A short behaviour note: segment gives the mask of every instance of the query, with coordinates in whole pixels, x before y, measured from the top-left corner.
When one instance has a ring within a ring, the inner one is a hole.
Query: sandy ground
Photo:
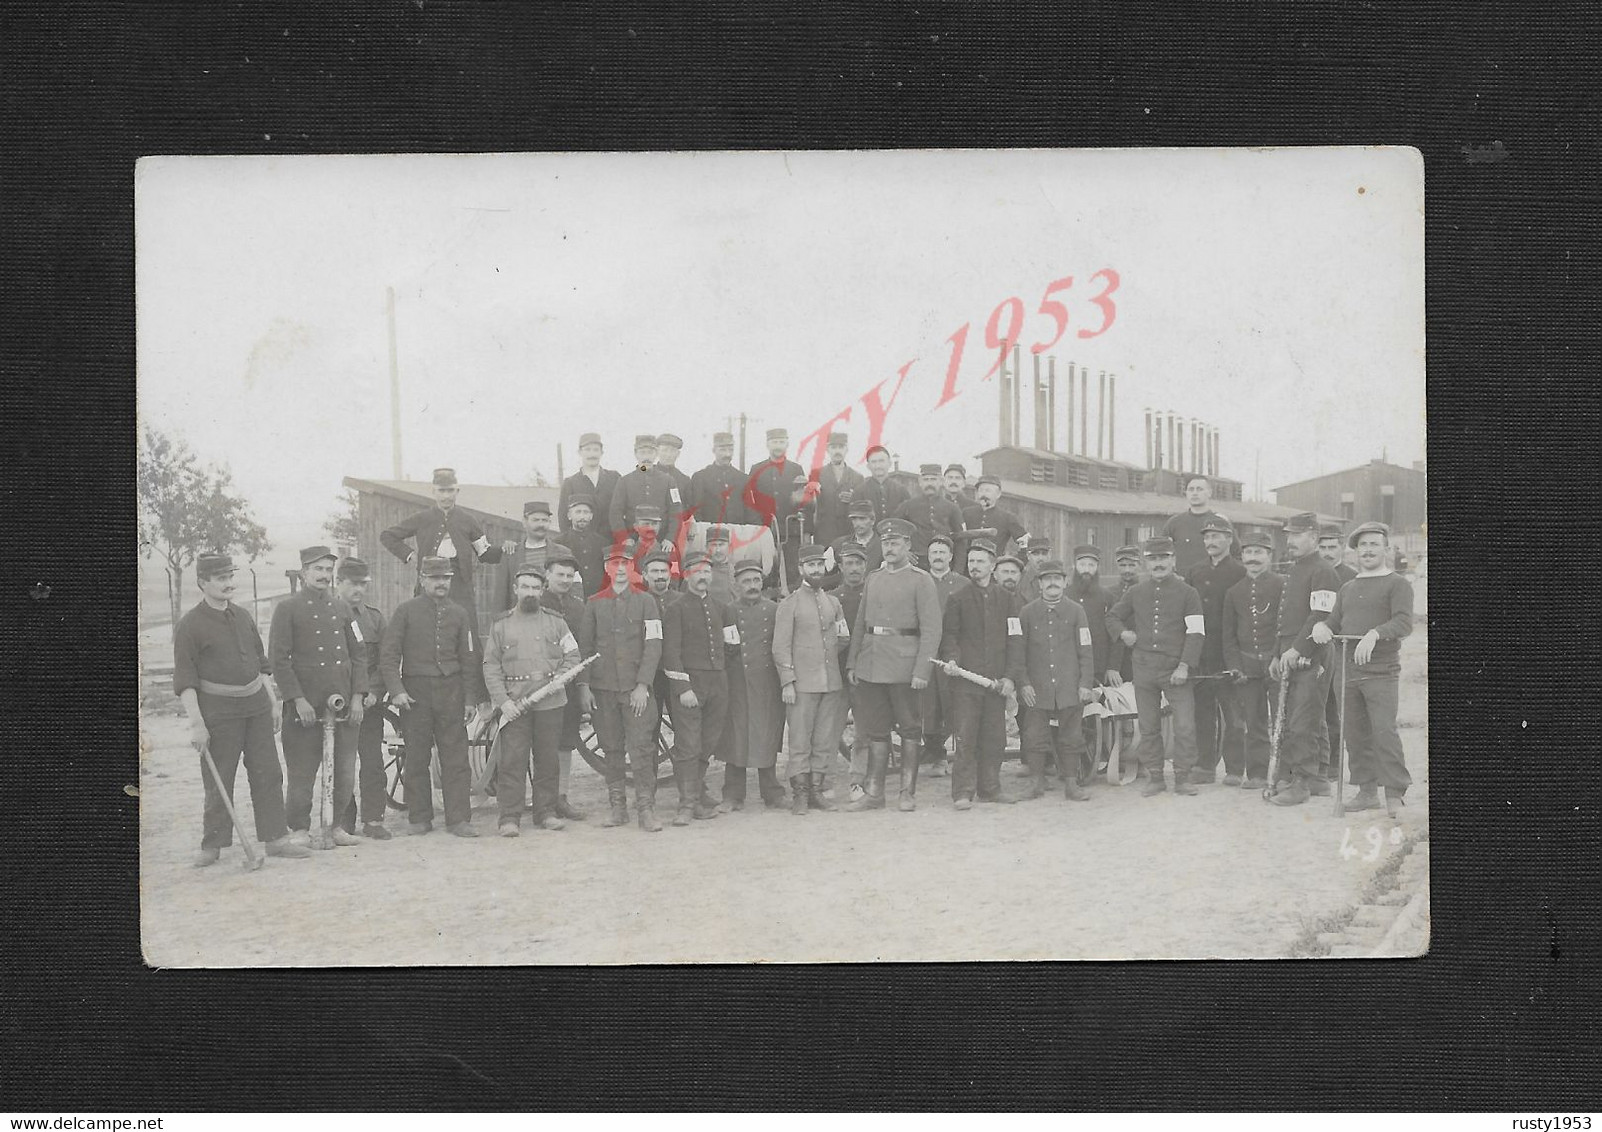
[[[405,836],[405,814],[390,812],[393,840],[317,853],[311,860],[269,860],[259,872],[243,871],[237,845],[208,870],[189,866],[201,832],[199,768],[181,716],[143,718],[141,881],[144,955],[155,966],[188,966],[1115,959],[1284,956],[1321,918],[1351,906],[1392,849],[1393,824],[1410,833],[1428,824],[1426,636],[1422,626],[1403,646],[1402,734],[1415,784],[1398,823],[1374,811],[1337,820],[1326,798],[1288,809],[1269,806],[1255,793],[1216,785],[1193,797],[1140,798],[1137,787],[1094,786],[1089,803],[1069,803],[1057,791],[1034,803],[953,810],[948,779],[922,779],[916,813],[885,812],[792,814],[760,807],[648,836],[635,827],[601,829],[604,786],[588,767],[576,759],[570,798],[592,816],[559,832],[530,832],[515,840],[496,838],[493,808],[475,809],[479,840]],[[237,792],[243,820],[250,827],[248,790],[241,772]],[[1002,777],[1015,794],[1023,783],[1011,762]],[[672,809],[674,791],[664,787],[658,812]]]

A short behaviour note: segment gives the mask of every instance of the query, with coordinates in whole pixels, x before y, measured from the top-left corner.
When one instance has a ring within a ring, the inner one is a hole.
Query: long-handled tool
[[[1333,635],[1333,641],[1340,642],[1337,672],[1339,702],[1338,713],[1340,737],[1336,754],[1338,773],[1333,792],[1334,798],[1334,815],[1338,818],[1343,818],[1345,813],[1344,786],[1347,775],[1345,714],[1347,673],[1348,660],[1345,642],[1361,640],[1362,635]]]
[[[1269,801],[1277,787],[1276,777],[1278,770],[1288,694],[1289,669],[1282,665],[1280,671],[1276,708],[1270,736],[1271,754],[1269,769],[1269,784],[1264,790],[1262,795],[1265,801]]]
[[[953,661],[935,661],[948,675],[964,679],[987,690],[1000,690],[1000,681],[973,672],[958,665]]]
[[[263,858],[256,853],[251,840],[238,816],[222,778],[210,752],[209,741],[200,745],[200,751],[205,766],[209,769],[222,801],[238,835],[245,856],[244,865],[248,871],[259,870],[263,864]]]
[[[599,658],[599,653],[594,653],[558,674],[539,688],[517,699],[508,699],[500,709],[503,724],[516,718],[575,679],[585,668]],[[476,791],[483,792],[494,779],[502,752],[502,729],[497,729],[484,769],[474,787]]]
[[[325,706],[322,721],[323,742],[320,769],[321,787],[319,799],[319,835],[315,847],[324,850],[335,848],[328,822],[330,808],[331,780],[333,769],[337,717],[347,709],[347,699],[341,693],[330,693]]]

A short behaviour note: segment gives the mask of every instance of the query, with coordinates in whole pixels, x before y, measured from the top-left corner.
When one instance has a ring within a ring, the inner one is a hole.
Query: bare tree
[[[330,514],[324,525],[324,529],[334,543],[355,547],[359,545],[360,524],[359,519],[359,494],[355,489],[347,488],[339,496],[339,508]]]
[[[148,424],[144,427],[137,463],[140,545],[143,556],[161,555],[175,581],[170,591],[174,627],[181,614],[183,574],[202,551],[237,552],[252,560],[271,547],[264,528],[254,520],[247,502],[235,493],[227,466],[204,464],[181,437],[171,436]]]

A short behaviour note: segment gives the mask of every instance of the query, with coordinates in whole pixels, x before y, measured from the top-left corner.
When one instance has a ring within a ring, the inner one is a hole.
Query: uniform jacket
[[[942,618],[952,596],[957,593],[973,585],[972,581],[963,573],[953,570],[949,570],[944,574],[937,577],[931,573],[930,577],[935,583],[939,595]]]
[[[669,479],[668,506],[663,536],[667,541],[678,544],[681,527],[691,522],[695,517],[691,477],[676,466],[658,465],[658,469]]]
[[[921,558],[926,552],[929,538],[934,534],[954,535],[963,529],[963,521],[960,509],[942,494],[932,496],[920,495],[903,503],[897,512],[897,516],[913,523],[917,529],[914,536],[914,550]],[[966,565],[954,560],[954,566]]]
[[[365,667],[368,674],[368,691],[382,694],[384,686],[380,666],[380,648],[386,621],[382,612],[378,607],[364,601],[356,604],[347,603],[352,611],[355,628],[352,633],[359,639],[353,657],[356,663]]]
[[[855,494],[856,498],[867,498],[874,503],[876,511],[875,522],[897,515],[901,506],[910,500],[910,495],[902,484],[888,476],[882,482],[868,475]]]
[[[1218,512],[1209,510],[1198,515],[1186,510],[1170,517],[1165,523],[1161,534],[1174,540],[1176,561],[1175,574],[1181,578],[1193,567],[1207,559],[1201,528],[1211,519],[1227,519]],[[1240,545],[1237,539],[1232,541],[1229,556],[1239,559],[1240,555]]]
[[[852,623],[847,669],[863,682],[908,684],[915,677],[928,680],[940,644],[942,625],[940,601],[933,579],[922,569],[909,565],[893,570],[885,566],[867,575],[856,618]]]
[[[1079,588],[1075,574],[1065,591],[1065,597],[1079,603],[1086,615],[1092,639],[1094,679],[1098,683],[1106,671],[1120,668],[1125,650],[1121,640],[1109,634],[1106,617],[1116,600],[1111,592],[1093,579],[1088,587]]]
[[[613,533],[631,531],[635,526],[636,509],[643,504],[659,508],[662,518],[656,527],[659,539],[681,508],[670,500],[670,492],[677,487],[666,473],[654,465],[643,471],[636,468],[621,477],[613,492],[608,517],[609,528]]]
[[[271,666],[252,615],[231,601],[225,610],[214,610],[203,601],[184,614],[175,627],[173,689],[176,694],[195,688],[203,719],[210,720],[245,718],[269,709],[270,700],[265,686],[249,697],[212,695],[199,690],[199,680],[238,686],[251,684],[259,675],[271,675]]]
[[[348,604],[330,592],[305,587],[279,602],[274,611],[269,634],[269,647],[273,676],[281,698],[286,702],[304,696],[320,714],[330,694],[338,693],[348,699],[366,693],[369,686],[365,653],[358,655],[359,644],[352,626],[353,616]]]
[[[822,545],[828,545],[838,538],[850,536],[851,528],[848,513],[849,501],[841,501],[841,491],[850,492],[854,500],[865,479],[861,473],[842,462],[837,473],[835,464],[825,464],[812,476],[817,484],[815,499],[815,541]]]
[[[769,460],[754,465],[743,489],[743,501],[750,514],[752,522],[772,526],[798,511],[801,505],[793,499],[796,478],[804,479],[806,474],[799,464],[787,459],[777,463]]]
[[[532,564],[544,569],[548,563],[552,546],[560,542],[555,531],[547,532],[544,544],[538,547],[532,547],[527,544],[527,534],[516,540],[519,545],[505,565],[500,597],[498,604],[503,611],[516,605],[516,568],[525,564]]]
[[[849,625],[841,602],[828,592],[803,584],[789,594],[778,606],[773,637],[773,656],[780,684],[786,686],[794,685],[799,693],[822,693],[840,690],[843,685],[840,656],[849,643]]]
[[[987,510],[980,503],[972,503],[962,508],[963,526],[968,529],[996,528],[1000,533],[992,538],[1000,554],[1008,553],[1009,547],[1014,548],[1027,533],[1018,517],[999,504]],[[960,567],[965,566],[965,560],[962,556],[970,539],[958,540],[957,554],[953,562]]]
[[[611,548],[610,539],[603,529],[605,520],[597,520],[582,531],[569,529],[561,534],[560,541],[571,550],[577,560],[583,594],[589,596],[611,588],[605,570],[605,559]]]
[[[596,481],[591,481],[582,469],[567,477],[561,483],[555,518],[565,530],[568,519],[568,508],[574,495],[591,495],[594,499],[592,527],[597,528],[604,538],[609,534],[612,497],[621,478],[620,473],[611,469],[599,468]]]
[[[760,522],[748,509],[744,500],[747,478],[746,473],[733,464],[719,465],[715,462],[697,471],[691,478],[689,500],[698,521],[731,525],[741,525]]]
[[[845,679],[850,650],[850,631],[857,623],[857,617],[864,591],[861,585],[853,586],[842,583],[830,593],[840,603],[848,631],[847,639],[843,641],[839,657],[839,667],[842,679]]]
[[[1285,580],[1270,570],[1266,570],[1256,578],[1246,577],[1236,582],[1226,593],[1221,627],[1225,667],[1252,677],[1266,677],[1269,663],[1277,656],[1276,643],[1279,608]]]
[[[664,633],[660,607],[650,595],[630,591],[621,596],[600,596],[587,601],[580,624],[579,645],[582,656],[600,655],[578,680],[594,690],[630,693],[638,683],[651,686],[660,667],[663,650]]]
[[[480,703],[488,699],[476,650],[475,630],[466,610],[449,597],[438,602],[426,595],[419,595],[399,605],[385,630],[380,647],[380,665],[386,688],[392,696],[406,692],[402,676],[463,676],[468,696]]]
[[[1033,688],[1037,698],[1036,707],[1042,709],[1080,708],[1082,702],[1078,693],[1081,688],[1089,689],[1097,682],[1101,670],[1095,659],[1092,642],[1094,628],[1082,604],[1065,596],[1053,608],[1042,599],[1024,605],[1021,615],[1025,661],[1025,678],[1019,683]]]
[[[414,556],[418,564],[423,557],[442,556],[452,561],[455,572],[451,584],[450,595],[470,610],[475,608],[474,574],[477,562],[492,564],[502,562],[503,554],[500,545],[490,545],[479,522],[459,505],[451,508],[448,514],[437,506],[432,506],[409,517],[382,532],[380,538],[382,545],[403,562]],[[441,546],[448,535],[452,554],[440,555]],[[422,594],[420,582],[413,593]],[[411,539],[416,546],[407,545]]]
[[[713,563],[710,567],[710,574],[708,588],[708,595],[716,600],[725,604],[731,604],[740,598],[734,575],[732,562],[720,563]]]
[[[1342,586],[1357,577],[1357,571],[1343,562],[1334,566],[1333,568],[1338,580]]]
[[[738,633],[738,642],[724,649],[729,680],[729,726],[725,734],[725,750],[745,754],[749,766],[773,765],[767,759],[777,753],[781,745],[785,716],[773,647],[778,605],[768,597],[759,597],[754,601],[739,600],[727,607],[727,614]]]
[[[1155,654],[1193,668],[1199,663],[1205,635],[1205,624],[1199,596],[1191,586],[1172,574],[1160,581],[1147,576],[1131,586],[1108,613],[1106,621],[1109,633],[1117,636],[1129,629],[1136,633],[1135,653]]]
[[[1217,673],[1228,667],[1224,662],[1223,627],[1225,596],[1234,585],[1246,577],[1245,567],[1237,560],[1226,554],[1216,565],[1209,559],[1191,568],[1186,577],[1187,584],[1196,590],[1201,601],[1206,632],[1201,661],[1201,673]]]
[[[876,533],[870,535],[869,541],[865,544],[859,543],[854,534],[848,533],[834,539],[828,544],[830,568],[825,576],[824,589],[832,589],[840,585],[843,577],[840,566],[842,552],[846,546],[856,544],[864,551],[866,567],[869,572],[878,569],[883,561],[880,540]]]
[[[952,595],[945,608],[944,627],[939,649],[941,659],[954,661],[964,669],[994,679],[1009,677],[1018,685],[1025,676],[1025,658],[1021,620],[1022,600],[993,581],[987,585],[972,584]],[[951,684],[966,692],[979,692],[978,686],[957,677]]]
[[[1323,655],[1324,646],[1313,645],[1310,636],[1313,625],[1326,619],[1332,610],[1341,584],[1333,569],[1318,556],[1315,551],[1295,561],[1285,579],[1278,616],[1276,648],[1282,653],[1294,647],[1301,656],[1315,659]]]
[[[664,644],[663,667],[677,694],[689,689],[689,671],[721,671],[725,670],[727,647],[734,643],[733,622],[728,605],[686,590],[663,602]]]
[[[492,703],[498,707],[509,699],[518,699],[545,686],[555,675],[581,660],[577,641],[563,616],[543,607],[532,614],[513,609],[500,614],[492,621],[484,654],[483,675]],[[568,691],[563,687],[532,706],[534,711],[542,711],[565,708]]]

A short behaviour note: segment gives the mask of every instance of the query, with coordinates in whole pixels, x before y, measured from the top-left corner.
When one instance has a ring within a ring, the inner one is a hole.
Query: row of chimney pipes
[[[1145,409],[1146,467],[1212,476],[1219,475],[1219,433],[1217,427],[1197,420],[1185,420],[1171,411]],[[1043,380],[1039,355],[1034,355],[1034,448],[1056,452],[1057,389],[1056,358],[1050,356]],[[1000,369],[1000,445],[1018,447],[1020,443],[1022,408],[1021,347],[1014,346],[1010,371],[1003,351]],[[1090,456],[1089,425],[1088,368],[1078,368],[1080,413],[1078,449],[1074,444],[1075,403],[1074,394],[1076,366],[1070,361],[1067,372],[1065,453]],[[1116,375],[1098,370],[1098,397],[1096,415],[1095,458],[1116,461],[1115,442]]]

